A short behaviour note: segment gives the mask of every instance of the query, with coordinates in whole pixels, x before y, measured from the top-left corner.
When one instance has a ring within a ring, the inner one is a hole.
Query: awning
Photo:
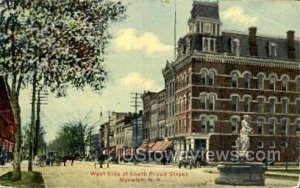
[[[148,144],[146,143],[142,143],[144,144],[141,144],[139,148],[147,148],[148,146]]]
[[[157,141],[153,147],[152,148],[153,151],[157,151],[162,150],[160,149],[161,145],[163,145],[164,142],[162,141]]]
[[[160,150],[165,151],[163,150],[172,149],[173,145],[173,142],[171,141],[167,141],[163,142],[164,143],[160,146]]]
[[[148,149],[152,149],[152,147],[156,144],[154,143],[149,143],[148,145]]]

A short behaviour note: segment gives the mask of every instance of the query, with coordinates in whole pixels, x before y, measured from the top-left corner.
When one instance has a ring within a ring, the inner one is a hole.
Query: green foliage
[[[5,186],[20,187],[26,188],[31,187],[37,187],[41,188],[45,187],[43,178],[41,173],[39,172],[22,172],[22,179],[17,181],[14,181],[13,178],[13,173],[11,172],[9,172],[1,176],[0,177],[0,184]]]
[[[109,33],[109,27],[112,22],[118,21],[124,17],[125,8],[119,1],[101,0],[82,0],[78,1],[70,0],[46,0],[48,1],[35,0],[31,1],[21,0],[12,1],[0,0],[0,39],[0,74],[21,81],[16,83],[18,87],[31,81],[33,76],[32,71],[37,71],[40,87],[50,88],[51,92],[57,92],[58,95],[64,95],[67,87],[71,86],[77,88],[82,88],[86,85],[90,85],[94,90],[98,91],[102,89],[107,76],[103,63],[106,45],[111,37]]]
[[[61,129],[57,134],[57,135],[56,139],[52,141],[49,145],[48,150],[51,151],[57,152],[61,155],[68,155],[77,153],[82,155],[85,156],[85,148],[88,143],[90,137],[92,132],[93,128],[83,121],[79,120],[80,121],[75,121],[64,124]]]

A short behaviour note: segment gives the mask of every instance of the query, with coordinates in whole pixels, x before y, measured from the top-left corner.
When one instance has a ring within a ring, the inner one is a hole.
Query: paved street
[[[70,163],[65,166],[39,167],[39,169],[43,174],[45,182],[48,188],[57,187],[79,187],[95,187],[108,188],[121,186],[122,188],[131,187],[166,187],[171,188],[180,187],[217,187],[228,188],[233,186],[226,186],[214,185],[214,180],[218,174],[209,174],[202,171],[209,168],[193,169],[179,169],[174,166],[164,166],[149,164],[144,164],[134,165],[130,164],[110,165],[109,169],[105,167],[101,170],[98,166],[96,170],[93,163],[81,162],[75,162],[75,166],[70,166]],[[292,187],[296,185],[297,181],[292,181],[273,179],[266,179],[266,187]]]

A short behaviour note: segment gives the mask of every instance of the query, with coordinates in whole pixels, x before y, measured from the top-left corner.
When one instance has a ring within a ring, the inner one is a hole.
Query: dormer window
[[[271,42],[269,42],[269,56],[272,57],[276,57],[277,55],[277,45],[275,43]]]
[[[240,40],[236,38],[232,40],[232,50],[231,48],[232,53],[236,56],[239,56],[240,54]]]
[[[214,52],[216,51],[216,47],[215,42],[216,44],[216,39],[212,38],[205,38],[204,36],[203,41],[203,51],[208,52]]]

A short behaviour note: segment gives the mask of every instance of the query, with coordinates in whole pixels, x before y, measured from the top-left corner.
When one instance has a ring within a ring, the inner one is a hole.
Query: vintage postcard
[[[0,0],[0,187],[93,188],[192,187],[296,187],[300,187],[300,42],[300,1],[268,0],[264,1],[226,0],[33,0]]]

